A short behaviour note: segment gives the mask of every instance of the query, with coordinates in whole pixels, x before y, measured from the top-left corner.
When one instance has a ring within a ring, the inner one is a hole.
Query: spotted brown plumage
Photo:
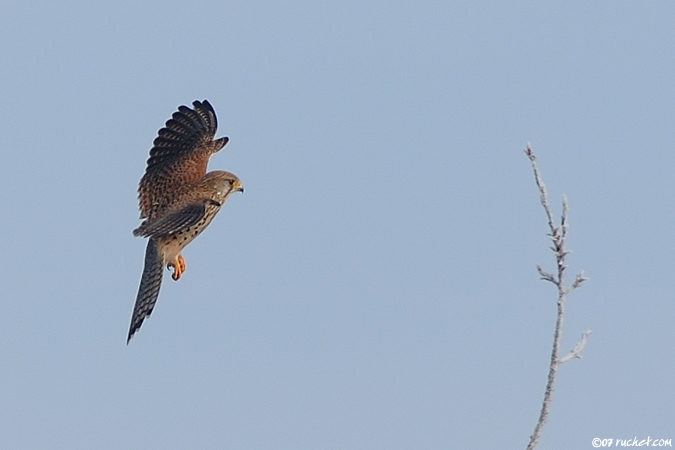
[[[164,265],[174,269],[172,278],[177,281],[185,270],[185,262],[180,252],[208,226],[231,193],[244,190],[238,178],[234,174],[223,171],[205,172],[209,158],[228,142],[227,137],[214,140],[217,124],[215,112],[209,102],[193,101],[193,109],[181,105],[159,132],[151,148],[146,170],[139,184],[139,206],[143,223],[133,232],[134,236],[148,237],[144,268],[132,316],[127,342],[141,326],[145,318],[151,315],[159,293]]]

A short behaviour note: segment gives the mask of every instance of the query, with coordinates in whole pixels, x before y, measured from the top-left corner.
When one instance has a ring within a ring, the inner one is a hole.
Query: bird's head
[[[212,171],[205,175],[204,179],[202,181],[202,186],[211,194],[213,199],[221,203],[233,192],[242,192],[243,194],[244,189],[242,184],[237,176],[229,172],[223,171]]]

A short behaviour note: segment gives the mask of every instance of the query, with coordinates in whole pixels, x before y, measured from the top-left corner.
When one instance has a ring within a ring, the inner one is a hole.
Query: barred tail
[[[150,238],[147,244],[144,267],[140,284],[132,316],[128,335],[127,344],[135,333],[141,326],[145,318],[150,316],[157,300],[161,284],[163,272],[163,261],[154,239]]]

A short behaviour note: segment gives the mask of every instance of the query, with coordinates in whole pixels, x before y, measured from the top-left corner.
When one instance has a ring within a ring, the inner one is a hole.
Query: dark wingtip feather
[[[214,136],[217,129],[217,119],[215,111],[211,104],[206,99],[201,102],[197,100],[192,103],[195,112],[197,112],[202,118],[207,129],[213,133]]]
[[[224,138],[220,138],[214,141],[215,142],[215,146],[214,147],[216,152],[223,148],[229,141],[229,138],[227,137],[222,137]]]
[[[201,143],[213,140],[217,130],[217,120],[214,109],[208,101],[204,100],[203,102],[197,101],[193,102],[193,108],[183,105],[179,106],[162,128],[158,132],[150,152],[150,156],[147,161],[146,172],[152,172],[155,166],[162,164],[167,164],[180,158],[189,153],[198,149]]]
[[[209,110],[213,113],[216,113],[215,112],[212,106],[208,100],[204,99],[203,101],[195,100],[192,104],[195,109],[202,109]]]

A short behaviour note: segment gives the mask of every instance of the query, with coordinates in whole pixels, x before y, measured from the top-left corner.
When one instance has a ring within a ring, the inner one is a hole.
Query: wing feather
[[[146,173],[151,173],[155,168],[165,166],[183,158],[193,152],[198,151],[206,144],[212,142],[217,130],[217,122],[215,112],[208,101],[201,102],[195,101],[192,109],[182,105],[178,109],[158,132],[158,136],[154,141],[147,164]]]
[[[151,149],[145,173],[139,183],[139,204],[142,218],[154,218],[170,207],[185,186],[195,183],[204,177],[210,156],[222,148],[228,141],[227,137],[214,140],[217,129],[217,118],[214,110],[208,100],[192,102],[193,108],[179,105],[178,109],[158,132]]]
[[[207,199],[197,203],[193,203],[188,205],[174,213],[166,215],[157,219],[144,222],[138,229],[134,230],[134,235],[138,236],[156,238],[156,237],[169,236],[177,232],[196,225],[206,217],[208,209],[215,208],[220,208],[220,203]]]

